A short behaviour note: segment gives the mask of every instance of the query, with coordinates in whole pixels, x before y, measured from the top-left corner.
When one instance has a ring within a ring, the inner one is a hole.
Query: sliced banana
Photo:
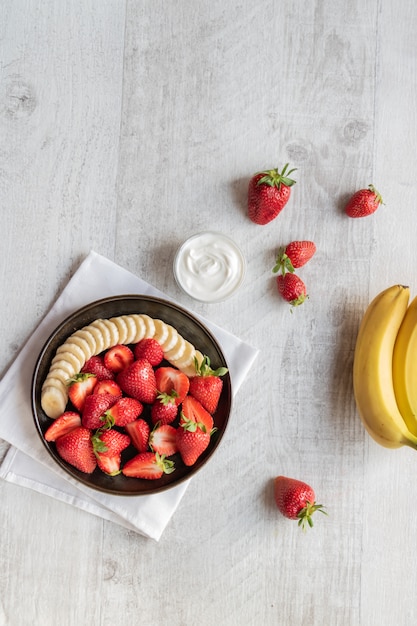
[[[166,323],[159,319],[154,319],[154,324],[155,330],[153,338],[160,343],[161,347],[166,341],[168,336],[168,326]]]
[[[67,394],[63,394],[58,387],[52,385],[48,385],[42,388],[41,406],[44,411],[50,418],[55,419],[61,415],[65,410],[67,403]]]
[[[129,316],[134,323],[136,329],[136,333],[131,343],[135,344],[142,340],[145,336],[147,329],[145,322],[141,314],[133,314]]]
[[[126,322],[121,315],[117,317],[111,318],[110,321],[116,325],[119,333],[119,343],[122,344],[126,344],[127,342],[126,340],[128,336],[128,328]]]
[[[52,360],[50,369],[41,389],[41,404],[44,411],[50,418],[55,418],[65,411],[68,399],[67,381],[80,371],[85,363],[91,356],[96,355],[118,344],[133,344],[144,338],[155,338],[160,344],[164,353],[164,358],[176,367],[191,377],[195,375],[195,358],[200,365],[204,357],[200,351],[196,350],[192,343],[183,338],[174,327],[158,319],[154,319],[145,314],[131,314],[105,319],[97,319],[85,327],[74,332],[57,350]]]

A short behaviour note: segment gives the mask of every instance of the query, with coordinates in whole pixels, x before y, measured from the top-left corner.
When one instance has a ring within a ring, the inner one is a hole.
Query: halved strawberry
[[[122,469],[122,472],[125,476],[153,480],[158,479],[162,477],[164,473],[168,474],[174,471],[175,469],[173,461],[165,459],[165,457],[153,452],[144,452],[137,455],[127,462]]]
[[[144,358],[148,360],[154,367],[160,364],[164,357],[164,353],[162,348],[160,344],[156,339],[152,338],[145,338],[140,341],[134,346],[133,350],[135,359]]]
[[[143,411],[143,404],[139,401],[133,398],[127,397],[121,397],[105,414],[105,418],[115,425],[122,427],[131,422],[135,421],[140,416]]]
[[[92,394],[86,398],[84,409],[82,412],[82,425],[86,428],[94,430],[103,427],[110,426],[106,422],[104,415],[117,401],[117,397],[108,393],[101,393],[99,394]]]
[[[169,395],[164,393],[160,393],[151,407],[151,420],[154,425],[158,422],[162,424],[170,424],[175,420],[178,414],[178,407],[175,401],[177,395]]]
[[[149,447],[155,452],[157,452],[161,455],[170,456],[176,453],[178,450],[176,434],[177,429],[168,424],[163,424],[161,425],[157,424],[150,434],[149,441]]]
[[[121,452],[130,445],[130,437],[113,429],[102,432],[99,431],[92,436],[93,449],[96,456],[98,467],[105,473],[114,476],[120,473],[121,459]]]
[[[128,367],[134,360],[134,355],[132,351],[128,346],[121,344],[117,344],[108,350],[104,355],[104,362],[105,366],[113,372],[118,373],[122,371]]]
[[[68,381],[68,395],[74,407],[80,412],[83,410],[86,398],[88,396],[92,393],[97,382],[97,378],[94,374],[86,373],[78,373]]]
[[[203,424],[207,432],[209,432],[213,429],[214,421],[212,415],[207,411],[197,399],[192,396],[188,395],[184,400],[181,408],[182,408],[180,423],[189,420],[194,422]]]
[[[156,397],[157,393],[154,370],[150,363],[145,359],[138,359],[117,375],[117,381],[123,392],[127,395],[145,403],[153,403]]]
[[[72,411],[66,411],[53,421],[53,422],[46,431],[44,436],[46,441],[56,441],[57,438],[73,430],[81,425],[81,418],[79,413]]]
[[[190,379],[182,372],[174,367],[166,366],[168,367],[163,366],[155,370],[155,374],[156,386],[159,393],[164,393],[171,395],[175,392],[175,401],[178,406],[181,403],[189,391]]]
[[[90,373],[96,375],[98,381],[106,379],[110,379],[114,378],[114,372],[105,366],[103,357],[99,355],[94,355],[87,360],[81,370],[82,373]]]
[[[189,393],[200,402],[207,411],[212,414],[216,411],[223,386],[223,380],[219,377],[224,375],[228,372],[228,368],[222,367],[212,370],[209,357],[205,356],[200,366],[196,360],[196,371],[197,375],[190,379],[190,384]]]
[[[150,434],[150,428],[147,422],[144,419],[140,418],[131,423],[126,424],[125,429],[130,438],[133,445],[139,452],[143,452],[147,451],[148,447],[148,443]]]
[[[91,439],[91,433],[89,429],[81,426],[72,430],[68,433],[58,438],[55,443],[57,452],[61,458],[82,472],[89,474],[93,472],[97,465],[96,457],[95,456]]]
[[[104,380],[99,380],[95,387],[93,392],[94,394],[105,393],[109,393],[117,397],[117,398],[121,398],[123,394],[121,389],[119,385],[117,384],[115,380],[109,379],[102,379]]]

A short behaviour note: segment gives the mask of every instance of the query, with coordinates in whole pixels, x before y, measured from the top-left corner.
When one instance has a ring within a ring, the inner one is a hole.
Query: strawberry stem
[[[318,511],[326,515],[329,515],[324,509],[323,505],[314,503],[307,501],[305,506],[298,512],[297,517],[299,519],[298,524],[304,532],[308,526],[313,528],[313,523],[312,516],[314,512]]]
[[[257,185],[265,184],[270,186],[274,186],[278,188],[283,184],[288,187],[294,185],[296,181],[289,177],[292,172],[296,171],[296,167],[292,169],[287,172],[288,165],[290,164],[286,163],[281,173],[278,168],[261,172],[262,176],[258,181]]]

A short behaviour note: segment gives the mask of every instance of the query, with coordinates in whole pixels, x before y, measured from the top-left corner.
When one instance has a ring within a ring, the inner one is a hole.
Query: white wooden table
[[[35,492],[6,482],[0,483],[0,624],[7,626],[100,626],[123,624],[186,626],[311,626],[411,626],[417,622],[416,451],[387,451],[371,441],[360,423],[352,396],[351,365],[358,323],[370,298],[392,283],[407,283],[416,295],[416,170],[417,6],[413,1],[378,0],[214,1],[109,0],[0,0],[0,201],[2,221],[0,285],[1,370],[3,374],[91,248],[147,280],[186,307],[212,320],[261,350],[251,374],[235,400],[232,426],[213,460],[193,480],[159,543]],[[172,262],[175,249],[189,234],[212,226],[232,236],[244,251],[248,266],[246,282],[235,297],[221,304],[201,305],[181,293],[173,281]],[[291,200],[277,220],[262,228],[246,218],[246,186],[251,173],[288,162],[298,170]],[[278,297],[271,272],[277,248],[295,238],[313,238],[319,251],[303,272],[311,299],[293,313]],[[329,510],[306,535],[274,509],[270,480],[279,473],[308,480]],[[372,218],[350,221],[342,212],[348,193],[374,182],[386,202]]]

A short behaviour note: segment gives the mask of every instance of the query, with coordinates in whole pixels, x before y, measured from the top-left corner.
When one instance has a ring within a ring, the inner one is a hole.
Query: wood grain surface
[[[256,363],[235,400],[231,426],[214,459],[192,481],[178,509],[158,543],[35,492],[4,482],[0,483],[0,624],[6,626],[105,626],[137,623],[143,626],[413,626],[417,620],[414,507],[417,498],[415,450],[383,450],[364,431],[353,401],[351,370],[357,327],[367,303],[382,289],[397,282],[407,284],[416,295],[416,171],[417,5],[409,0],[401,4],[392,0],[258,0],[172,0],[59,0],[0,0],[0,204],[2,218],[0,328],[1,350],[0,373],[4,373],[91,248],[142,277],[191,310],[200,313],[261,350]],[[173,280],[172,263],[176,248],[189,235],[209,227],[231,234],[247,259],[247,278],[237,295],[221,304],[201,304],[182,294]],[[291,201],[276,221],[264,227],[253,225],[246,216],[246,188],[252,173],[288,163],[297,168]],[[270,482],[278,473],[310,481],[330,513],[304,534],[275,510]],[[279,247],[294,239],[314,239],[318,253],[303,271],[310,298],[293,313],[277,294],[271,270]],[[350,193],[371,183],[379,187],[385,203],[372,218],[348,220],[342,210]]]

